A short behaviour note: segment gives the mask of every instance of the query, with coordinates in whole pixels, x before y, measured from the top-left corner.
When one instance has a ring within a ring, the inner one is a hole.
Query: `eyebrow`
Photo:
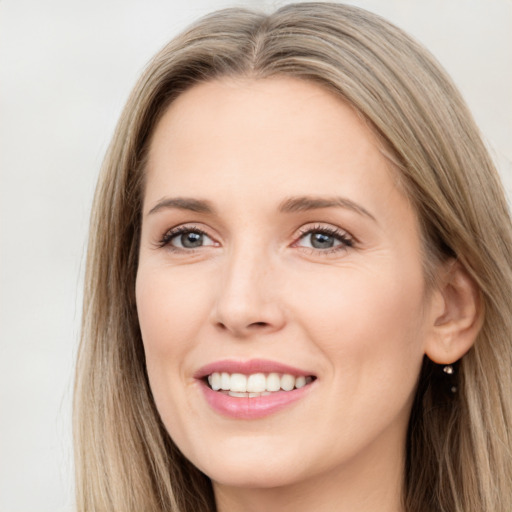
[[[283,201],[279,207],[279,211],[283,213],[289,213],[300,212],[319,209],[336,207],[348,209],[376,221],[375,217],[367,210],[360,205],[349,199],[341,197],[298,196],[289,198]],[[163,198],[148,212],[148,216],[164,209],[177,209],[190,211],[205,214],[211,214],[215,213],[215,209],[209,201],[192,198],[180,197],[175,198]]]
[[[179,197],[177,198],[164,198],[157,202],[157,203],[148,213],[148,215],[153,214],[163,209],[172,209],[172,208],[191,211],[198,213],[203,213],[208,214],[214,213],[214,209],[209,201],[190,198],[183,198]]]
[[[282,202],[279,208],[279,211],[287,213],[299,212],[326,208],[339,207],[351,210],[357,213],[376,221],[375,217],[366,209],[360,205],[349,199],[341,197],[329,197],[302,196],[298,197],[292,197]]]

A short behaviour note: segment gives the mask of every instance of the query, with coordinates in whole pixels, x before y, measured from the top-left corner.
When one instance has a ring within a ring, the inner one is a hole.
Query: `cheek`
[[[154,400],[161,417],[168,430],[180,438],[186,429],[179,412],[187,409],[186,391],[183,386],[187,383],[185,363],[190,353],[195,350],[198,337],[197,332],[204,320],[204,307],[206,290],[199,280],[183,277],[177,272],[171,272],[169,268],[153,268],[148,265],[139,267],[136,284],[136,298],[138,315],[144,348],[148,376]]]
[[[407,422],[423,358],[423,344],[425,329],[423,321],[423,280],[420,273],[417,279],[400,278],[401,273],[391,268],[381,274],[360,272],[347,272],[343,279],[331,283],[328,292],[320,293],[317,287],[309,287],[310,307],[303,309],[302,324],[323,354],[330,368],[327,382],[331,398],[332,410],[337,412],[326,415],[325,434],[344,425],[344,429],[333,445],[333,451],[337,447],[355,446],[376,435],[389,425],[400,424],[402,429]]]
[[[179,411],[187,410],[186,395],[183,391],[184,384],[189,383],[185,363],[190,354],[195,348],[198,338],[197,332],[204,320],[204,310],[200,309],[204,302],[205,290],[198,279],[181,278],[179,272],[171,272],[169,268],[152,268],[148,265],[139,267],[136,285],[136,297],[138,314],[145,355],[148,378],[155,403],[161,417],[168,430],[178,437],[186,430],[186,425],[182,424]]]
[[[419,369],[423,355],[423,344],[425,333],[423,287],[423,279],[420,267],[408,270],[392,265],[382,265],[379,271],[360,268],[341,269],[321,286],[322,282],[302,282],[302,287],[294,294],[296,308],[301,308],[301,324],[332,365],[334,371],[345,376],[350,375],[358,381],[367,380],[381,385],[389,382],[393,375],[400,375],[405,368],[415,383],[414,372],[411,367]]]
[[[172,272],[167,269],[153,269],[144,267],[139,269],[136,285],[136,296],[138,316],[147,359],[149,364],[153,356],[175,355],[190,347],[191,340],[195,339],[194,334],[204,320],[207,289],[201,280],[178,272]]]

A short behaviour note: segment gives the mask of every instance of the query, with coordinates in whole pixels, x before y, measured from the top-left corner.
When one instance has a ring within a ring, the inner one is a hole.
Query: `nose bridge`
[[[276,294],[275,269],[271,255],[264,244],[256,244],[248,242],[235,245],[228,251],[221,274],[213,313],[213,321],[217,326],[230,331],[237,336],[246,336],[253,332],[265,330],[269,331],[278,329],[282,326],[284,319],[283,313]]]

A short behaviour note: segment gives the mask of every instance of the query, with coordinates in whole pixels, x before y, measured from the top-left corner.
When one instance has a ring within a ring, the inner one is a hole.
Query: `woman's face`
[[[349,475],[358,468],[401,468],[408,418],[427,339],[431,336],[432,314],[425,290],[418,223],[410,203],[397,186],[394,171],[378,149],[376,139],[350,106],[317,85],[289,77],[258,80],[223,80],[200,84],[183,93],[169,108],[154,131],[148,163],[136,297],[149,378],[156,405],[169,434],[183,453],[218,485],[261,487],[291,484],[326,475]]]

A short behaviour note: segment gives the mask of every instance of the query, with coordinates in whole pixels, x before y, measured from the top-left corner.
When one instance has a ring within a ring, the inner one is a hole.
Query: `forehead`
[[[338,96],[315,83],[288,77],[265,79],[222,79],[198,84],[180,95],[170,106],[158,123],[151,141],[147,170],[147,195],[157,196],[160,190],[171,188],[174,195],[195,193],[208,194],[213,190],[225,195],[248,190],[254,195],[260,190],[264,199],[270,198],[269,183],[273,192],[281,190],[289,195],[308,193],[313,194],[342,191],[355,195],[376,193],[382,194],[395,188],[396,172],[382,153],[380,142],[355,110]],[[218,190],[217,183],[222,183],[222,190]]]
[[[188,89],[173,101],[157,125],[152,137],[151,150],[152,155],[156,145],[172,143],[171,137],[178,139],[184,136],[203,136],[204,141],[211,141],[213,147],[217,147],[216,143],[229,133],[231,139],[256,141],[278,135],[281,141],[306,139],[310,142],[318,141],[327,133],[337,133],[340,142],[355,137],[368,138],[373,143],[377,142],[372,133],[353,108],[339,96],[316,83],[291,77],[277,77],[262,79],[227,78],[200,83]],[[312,138],[312,125],[316,130]],[[343,126],[340,122],[340,118],[344,120]]]

